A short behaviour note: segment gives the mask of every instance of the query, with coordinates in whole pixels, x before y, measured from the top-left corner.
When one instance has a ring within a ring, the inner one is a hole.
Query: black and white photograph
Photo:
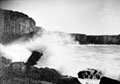
[[[120,84],[120,0],[0,0],[0,84]]]

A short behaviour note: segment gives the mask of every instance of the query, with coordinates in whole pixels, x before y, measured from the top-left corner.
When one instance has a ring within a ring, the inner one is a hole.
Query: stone
[[[116,80],[106,77],[102,77],[99,84],[120,84],[120,82]]]
[[[41,57],[41,56],[44,54],[37,51],[32,51],[32,54],[28,59],[26,63],[27,66],[32,66],[36,64],[37,64],[37,62]]]
[[[104,74],[100,71],[93,69],[89,69],[89,68],[86,70],[81,71],[78,73],[78,77],[82,79],[98,79],[99,80],[103,75]]]
[[[78,80],[77,78],[73,77],[62,77],[54,84],[81,84]]]
[[[25,64],[27,63],[21,62],[13,62],[13,64],[10,60],[3,57],[0,58],[1,59],[0,62],[2,65],[0,68],[0,84],[81,84],[78,80],[78,79],[74,77],[70,77],[60,74],[60,72],[54,69],[46,67],[44,68],[39,68],[32,66]]]
[[[119,45],[120,43],[120,35],[91,35],[81,34],[75,33],[71,33],[71,35],[74,39],[74,40],[79,42],[79,44],[110,44]]]
[[[26,78],[34,80],[46,81],[47,82],[52,82],[56,81],[62,76],[57,70],[49,68],[45,67],[47,68],[39,68],[31,66],[27,66],[24,62],[13,62],[15,63],[11,63],[10,66],[7,67],[4,71],[6,72],[7,78],[17,78],[21,79],[22,78]]]

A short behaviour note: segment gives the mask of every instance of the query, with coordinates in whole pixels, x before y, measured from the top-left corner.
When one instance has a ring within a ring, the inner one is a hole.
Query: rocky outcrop
[[[78,80],[77,78],[73,77],[71,77],[60,74],[60,72],[54,69],[46,67],[44,68],[39,68],[32,66],[34,65],[30,66],[32,65],[28,63],[20,62],[13,62],[12,64],[11,60],[5,58],[1,56],[0,59],[0,84],[81,84]],[[37,54],[38,55],[37,58],[38,59],[34,61],[33,65],[34,64],[36,63],[39,58],[39,54],[41,56],[39,52],[35,51],[32,52],[34,53],[30,56],[34,56],[34,58]],[[28,58],[31,59],[32,60],[28,61],[31,63],[31,61],[35,60],[33,59],[30,58],[32,58],[33,57]]]
[[[35,65],[36,63],[37,65],[37,61],[41,58],[41,56],[44,54],[37,51],[32,51],[32,54],[29,58],[26,63],[26,65],[31,66]]]
[[[86,40],[86,35],[84,34],[76,34],[78,33],[74,34],[76,33],[70,35],[74,38],[74,40],[79,42],[81,44],[86,44],[87,43]]]
[[[35,26],[35,21],[31,18],[25,14],[20,12],[15,11],[7,10],[0,9],[0,43],[1,43],[5,44],[13,41],[23,36],[27,35],[27,36],[31,35],[35,32],[37,28]]]
[[[53,82],[57,81],[57,78],[58,80],[61,76],[56,70],[48,68],[39,68],[25,65],[25,63],[21,62],[17,62],[10,64],[10,66],[6,68],[6,72],[9,77],[8,78],[10,77],[15,78],[21,78],[19,79],[23,78],[26,79],[26,78],[34,80],[38,80],[42,81]]]
[[[93,69],[88,69],[86,70],[81,71],[78,73],[78,77],[82,79],[95,79],[99,80],[103,75],[104,74],[100,71]]]
[[[116,80],[106,77],[102,77],[99,84],[120,84],[120,82]]]
[[[47,83],[42,83],[43,81],[46,82],[53,84],[81,84],[78,80],[78,79],[74,77],[70,77],[66,76],[60,74],[57,70],[49,68],[45,67],[47,68],[39,68],[31,66],[27,66],[25,63],[21,62],[13,62],[15,63],[10,63],[10,65],[9,65],[5,68],[4,69],[5,74],[1,77],[0,76],[0,81],[2,81],[1,84],[3,84],[3,80],[4,81],[11,81],[11,83],[4,83],[5,84],[13,84],[12,81],[14,81],[17,83],[15,84],[19,84],[20,81],[21,83],[22,84],[24,82],[27,84],[29,84],[29,81],[31,82],[30,84],[45,84]],[[33,83],[36,82],[38,83]],[[19,82],[16,82],[17,81]]]
[[[62,77],[55,83],[58,84],[81,84],[78,80],[77,78],[73,77]]]
[[[79,42],[79,44],[115,44],[119,45],[120,43],[120,35],[91,35],[81,34],[77,34],[74,33],[70,35],[76,39],[74,40]]]

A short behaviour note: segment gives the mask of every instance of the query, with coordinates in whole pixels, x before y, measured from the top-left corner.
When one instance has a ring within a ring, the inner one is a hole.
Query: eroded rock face
[[[13,11],[9,10],[6,10],[0,9],[0,43],[1,43],[5,44],[13,41],[25,35],[31,34],[32,32],[36,31],[35,22],[32,18],[28,17],[27,15],[20,12]]]

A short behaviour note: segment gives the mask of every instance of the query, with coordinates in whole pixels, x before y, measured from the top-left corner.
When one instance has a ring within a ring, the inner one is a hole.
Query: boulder
[[[81,71],[78,73],[78,77],[82,79],[100,79],[103,75],[104,74],[100,71],[93,69],[89,69]]]
[[[7,75],[3,77],[5,78],[2,77],[2,79],[11,80],[17,81],[14,79],[22,80],[21,83],[22,81],[27,82],[28,80],[33,81],[39,81],[40,83],[41,84],[42,84],[41,82],[41,81],[48,82],[48,84],[50,83],[55,84],[81,84],[78,80],[78,79],[74,77],[70,77],[66,76],[60,74],[57,70],[49,68],[45,67],[47,68],[39,68],[31,66],[27,66],[25,63],[21,62],[15,62],[11,64],[9,65],[11,66],[9,66],[4,70],[6,74]],[[47,83],[42,83],[45,84]],[[7,84],[9,84],[8,82]],[[10,84],[12,84],[11,82]]]
[[[78,80],[77,78],[73,77],[62,77],[54,84],[81,84]]]
[[[116,80],[106,77],[102,77],[99,84],[120,84],[120,82]]]
[[[45,67],[47,68],[39,68],[32,66],[25,64],[27,63],[21,62],[13,62],[13,64],[10,60],[3,57],[1,57],[0,60],[0,65],[1,63],[0,70],[0,84],[81,84],[78,80],[77,78],[73,77],[63,76],[65,75],[59,74],[61,73],[56,70],[51,68]]]
[[[32,51],[32,54],[28,59],[26,63],[27,66],[32,66],[36,64],[37,64],[37,62],[41,57],[41,56],[44,54],[37,51]]]
[[[6,78],[12,78],[10,77],[14,78],[18,78],[21,79],[22,78],[26,78],[34,80],[38,80],[43,81],[52,82],[56,81],[62,76],[57,70],[48,68],[39,68],[31,66],[27,66],[24,62],[13,62],[15,63],[11,63],[10,66],[7,67],[4,71],[6,72],[7,76]]]

